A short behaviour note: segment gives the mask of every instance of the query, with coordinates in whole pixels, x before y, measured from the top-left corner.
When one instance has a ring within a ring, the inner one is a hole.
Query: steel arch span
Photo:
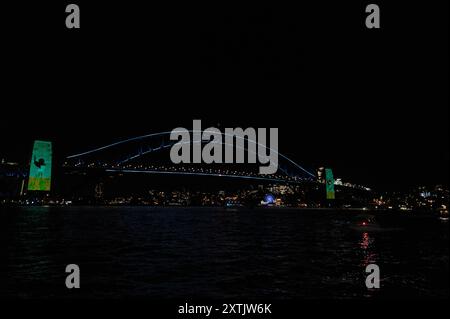
[[[181,164],[174,164],[166,159],[166,163],[158,163],[153,155],[166,151],[175,144],[181,142],[170,140],[170,134],[178,132],[174,130],[154,133],[125,139],[86,151],[67,156],[63,166],[75,169],[100,169],[110,172],[139,173],[146,174],[172,174],[226,177],[284,182],[298,182],[315,179],[315,175],[285,155],[256,141],[222,132],[222,136],[232,136],[237,139],[244,139],[247,145],[254,144],[265,148],[278,155],[278,173],[270,175],[260,175],[247,170],[241,171],[234,169],[219,167],[212,168],[210,164],[198,164],[187,167]],[[228,145],[239,149],[238,143],[228,144],[222,139],[220,144],[224,146]],[[212,143],[211,141],[199,140],[188,143]],[[246,153],[253,152],[249,147],[241,147]],[[187,130],[190,134],[200,132],[209,132],[206,131]]]

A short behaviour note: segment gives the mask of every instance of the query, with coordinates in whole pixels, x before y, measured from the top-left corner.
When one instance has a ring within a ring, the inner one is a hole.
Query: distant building
[[[320,182],[325,182],[325,169],[324,167],[320,167],[319,169],[318,167],[317,174],[317,181]]]

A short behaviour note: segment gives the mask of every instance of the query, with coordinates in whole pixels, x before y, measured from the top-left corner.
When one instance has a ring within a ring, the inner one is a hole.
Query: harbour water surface
[[[378,213],[376,227],[364,228],[358,224],[361,212],[349,212],[278,209],[170,208],[136,207],[27,207],[23,208],[0,208],[0,243],[2,259],[0,271],[0,298],[223,298],[277,298],[281,299],[304,298],[449,298],[449,268],[448,223],[437,219]],[[368,290],[365,285],[365,267],[370,263],[377,263],[381,272],[381,289]],[[69,290],[65,287],[65,267],[69,264],[78,264],[81,271],[81,289]]]

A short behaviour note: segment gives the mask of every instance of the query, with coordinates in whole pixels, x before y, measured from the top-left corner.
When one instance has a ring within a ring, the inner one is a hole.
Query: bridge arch
[[[121,169],[124,164],[148,154],[165,149],[167,149],[179,141],[166,141],[167,137],[172,133],[177,133],[182,131],[172,130],[174,131],[163,131],[125,139],[86,151],[67,156],[66,161],[66,166],[75,165],[81,166],[93,158],[102,158],[103,155],[115,149],[116,150],[134,143],[135,145],[125,152],[119,155],[117,154],[108,160],[109,164],[115,166],[115,169]],[[292,177],[301,177],[304,179],[314,179],[315,175],[290,158],[274,149],[250,139],[237,135],[220,132],[224,136],[229,136],[238,139],[242,139],[250,143],[261,146],[277,154],[279,158],[279,170],[286,175]],[[201,131],[197,130],[187,130],[190,134],[195,133],[212,133],[217,134],[217,132],[205,130]],[[192,140],[188,143],[211,143],[212,141],[203,140],[197,141]],[[237,144],[229,145],[222,139],[221,145],[227,145],[240,148]],[[242,148],[247,152],[251,151],[246,147]]]

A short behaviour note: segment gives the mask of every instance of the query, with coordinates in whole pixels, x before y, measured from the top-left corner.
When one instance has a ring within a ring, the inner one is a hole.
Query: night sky
[[[228,4],[219,6],[191,5],[144,6],[141,2],[77,1],[81,10],[81,30],[67,30],[64,24],[66,3],[50,4],[44,1],[3,5],[0,22],[2,43],[0,138],[0,157],[26,163],[34,139],[52,139],[58,158],[124,138],[182,126],[191,128],[193,119],[201,119],[205,127],[279,127],[279,151],[293,158],[306,167],[331,166],[339,178],[383,189],[393,189],[423,184],[448,183],[449,170],[448,105],[448,2],[441,1],[431,5],[429,1],[385,2],[377,1],[381,9],[381,30],[365,29],[365,2],[357,3],[344,1],[292,7],[256,4],[246,7]]]

